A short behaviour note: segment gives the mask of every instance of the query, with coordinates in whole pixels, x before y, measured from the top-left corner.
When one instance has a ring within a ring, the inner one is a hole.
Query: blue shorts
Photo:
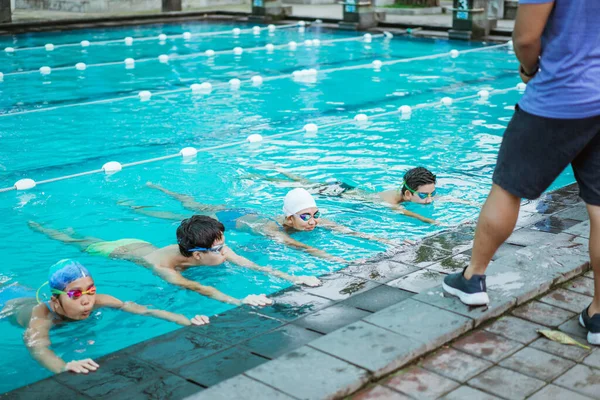
[[[355,186],[350,185],[340,181],[334,181],[336,182],[331,182],[320,185],[313,188],[309,189],[309,193],[316,194],[323,196],[334,197],[338,197],[347,191],[354,190]]]
[[[36,294],[34,290],[17,284],[13,284],[8,286],[0,288],[0,310],[4,308],[7,302],[18,298],[29,297],[35,297]]]
[[[226,230],[235,230],[237,225],[237,219],[249,215],[256,214],[256,212],[252,210],[240,208],[238,209],[233,209],[220,211],[215,214],[217,218],[224,226]]]

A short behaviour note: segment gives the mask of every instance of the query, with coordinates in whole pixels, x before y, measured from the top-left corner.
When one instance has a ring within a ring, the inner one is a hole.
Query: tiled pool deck
[[[316,399],[344,397],[471,331],[588,270],[587,238],[590,230],[585,207],[578,197],[577,185],[570,185],[523,206],[517,229],[497,254],[488,272],[488,289],[493,304],[488,308],[468,308],[453,297],[443,297],[440,285],[443,275],[460,270],[468,263],[475,225],[465,225],[424,239],[419,245],[384,255],[365,264],[351,266],[323,278],[324,285],[317,288],[290,288],[272,296],[277,303],[272,307],[255,309],[244,306],[213,317],[209,326],[184,328],[98,359],[101,369],[89,376],[61,374],[6,394],[1,398],[153,398],[176,399],[191,396],[195,399]],[[580,368],[558,378],[560,365],[544,375],[519,374],[520,360],[532,357],[551,357],[546,353],[538,355],[540,341],[529,321],[556,326],[578,337],[584,332],[576,327],[575,315],[589,303],[589,277],[583,277],[569,283],[567,288],[511,311],[517,317],[507,317],[454,343],[452,347],[434,354],[427,365],[400,372],[356,398],[407,398],[404,394],[422,398],[436,398],[419,392],[434,386],[441,396],[457,389],[459,398],[478,398],[474,388],[492,384],[522,388],[516,382],[523,379],[549,391],[580,384],[577,380],[587,380],[591,394],[600,394],[600,372],[587,365],[573,365],[581,359],[562,354],[574,349],[555,347],[564,368]],[[444,372],[444,352],[455,352],[457,360],[473,359],[474,367]],[[418,384],[421,375],[431,378],[424,384]],[[513,399],[512,391],[501,395]],[[552,316],[539,321],[539,314]],[[555,379],[557,385],[544,386]]]

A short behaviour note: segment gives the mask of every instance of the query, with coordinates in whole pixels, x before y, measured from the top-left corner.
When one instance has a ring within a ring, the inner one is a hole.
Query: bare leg
[[[487,267],[498,248],[505,242],[512,233],[516,224],[520,207],[520,198],[516,197],[500,187],[494,184],[490,193],[482,209],[477,225],[472,255],[469,267],[464,271],[464,277],[468,280],[473,275],[484,275]]]
[[[276,171],[285,176],[289,179],[293,181],[301,183],[307,185],[314,185],[317,183],[301,176],[293,174],[281,168],[276,168]]]
[[[91,244],[104,241],[101,239],[90,237],[76,238],[65,233],[61,231],[45,227],[38,223],[34,221],[29,221],[28,224],[31,229],[38,232],[44,234],[50,238],[64,243],[72,245],[78,248],[82,251],[85,251]]]
[[[146,182],[148,187],[156,189],[177,200],[181,202],[184,208],[202,213],[207,212],[212,212],[212,213],[226,209],[226,207],[222,205],[210,205],[199,203],[194,200],[192,196],[182,194],[168,190],[159,185],[154,184],[150,182]]]
[[[188,218],[188,216],[167,211],[155,211],[147,209],[154,206],[139,206],[121,203],[120,205],[127,207],[134,212],[140,214],[156,218],[177,221],[181,221],[184,219]]]
[[[589,250],[591,263],[594,273],[595,289],[594,298],[589,309],[589,315],[592,316],[595,314],[600,313],[600,206],[587,205],[588,212],[590,217],[590,233]]]

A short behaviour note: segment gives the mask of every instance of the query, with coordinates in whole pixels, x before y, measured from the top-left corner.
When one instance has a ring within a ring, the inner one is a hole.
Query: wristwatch
[[[535,76],[535,75],[539,70],[539,65],[536,66],[535,70],[531,73],[526,72],[522,65],[520,65],[520,72],[527,77],[531,77]]]

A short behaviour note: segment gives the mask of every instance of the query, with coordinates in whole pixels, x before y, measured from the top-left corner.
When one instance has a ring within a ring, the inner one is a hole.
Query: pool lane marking
[[[231,29],[227,30],[210,32],[205,32],[191,33],[191,37],[209,37],[228,34],[233,34]],[[90,46],[110,44],[118,43],[125,44],[124,37],[119,39],[115,39],[99,41],[90,41]],[[158,34],[153,36],[139,37],[133,37],[133,42],[159,41]],[[14,52],[18,52],[45,49],[45,45],[41,46],[37,46],[14,48]],[[80,42],[76,43],[55,44],[53,49],[73,47],[82,47]],[[294,27],[298,27],[298,24],[288,24],[284,25],[277,25],[275,26],[277,30],[293,28]],[[167,35],[167,39],[178,39],[183,38],[183,34],[177,34],[173,35]],[[246,29],[241,29],[239,34],[250,33],[254,33],[253,28]],[[260,32],[268,30],[268,27],[260,27]],[[307,25],[308,28],[311,25]]]
[[[0,114],[0,118],[44,112],[67,108],[103,104],[116,102],[139,98],[137,93],[126,96],[78,103],[61,105],[31,110]],[[426,56],[422,56],[382,62],[382,65],[393,65],[397,64],[438,58],[449,57],[449,52],[444,52]],[[320,73],[326,73],[360,69],[373,68],[372,63],[353,66],[332,68],[317,71]],[[191,92],[190,87],[152,92],[152,97],[188,92]],[[464,50],[462,54],[469,53],[479,52],[508,46],[508,44],[502,44],[500,45],[489,46],[468,50]],[[292,74],[284,74],[275,76],[263,78],[263,82],[268,82],[292,77]],[[213,88],[226,87],[230,86],[228,82],[220,82],[212,85]],[[251,83],[250,79],[241,81]]]
[[[181,55],[177,54],[173,55],[169,55],[169,61],[174,60],[183,60],[191,58],[202,57],[212,58],[205,54],[206,50],[205,51]],[[363,36],[339,39],[325,40],[321,41],[321,46],[329,44],[332,44],[344,42],[359,41],[363,39]],[[124,65],[124,61],[118,61],[112,62],[90,64],[86,64],[86,69],[109,66]],[[40,74],[39,69],[31,70],[5,73],[3,77],[35,74]],[[153,61],[159,63],[158,56],[136,59],[134,60],[135,64]],[[55,67],[52,68],[52,72],[70,70],[76,70],[75,64],[71,66]],[[265,46],[258,46],[250,48],[243,48],[244,52],[266,51]],[[229,50],[223,50],[215,51],[215,56],[220,55],[233,54],[235,50],[231,49]],[[274,45],[274,49],[283,49],[289,47],[289,42],[285,44]],[[386,35],[381,34],[372,35],[373,38],[381,38]],[[299,47],[307,47],[302,41],[296,44]]]
[[[36,186],[94,174],[103,172],[102,168],[89,171],[44,180],[36,182]],[[122,164],[122,168],[124,168],[151,163],[175,158],[182,157],[180,153]],[[196,148],[197,152],[206,152],[247,144],[246,139],[213,146]],[[304,133],[304,129],[296,129],[276,134],[267,136],[263,138],[263,142],[291,135]],[[353,123],[357,123],[352,117],[342,120],[321,125],[318,125],[319,130]],[[400,109],[378,114],[370,115],[368,119],[376,119],[396,115],[402,115]],[[413,110],[418,110],[440,106],[439,101],[418,104],[412,107]],[[490,94],[502,94],[517,90],[515,86],[507,88],[490,90]],[[478,94],[474,94],[453,99],[454,103],[480,98]],[[17,189],[13,186],[0,189],[0,193],[12,191]]]

